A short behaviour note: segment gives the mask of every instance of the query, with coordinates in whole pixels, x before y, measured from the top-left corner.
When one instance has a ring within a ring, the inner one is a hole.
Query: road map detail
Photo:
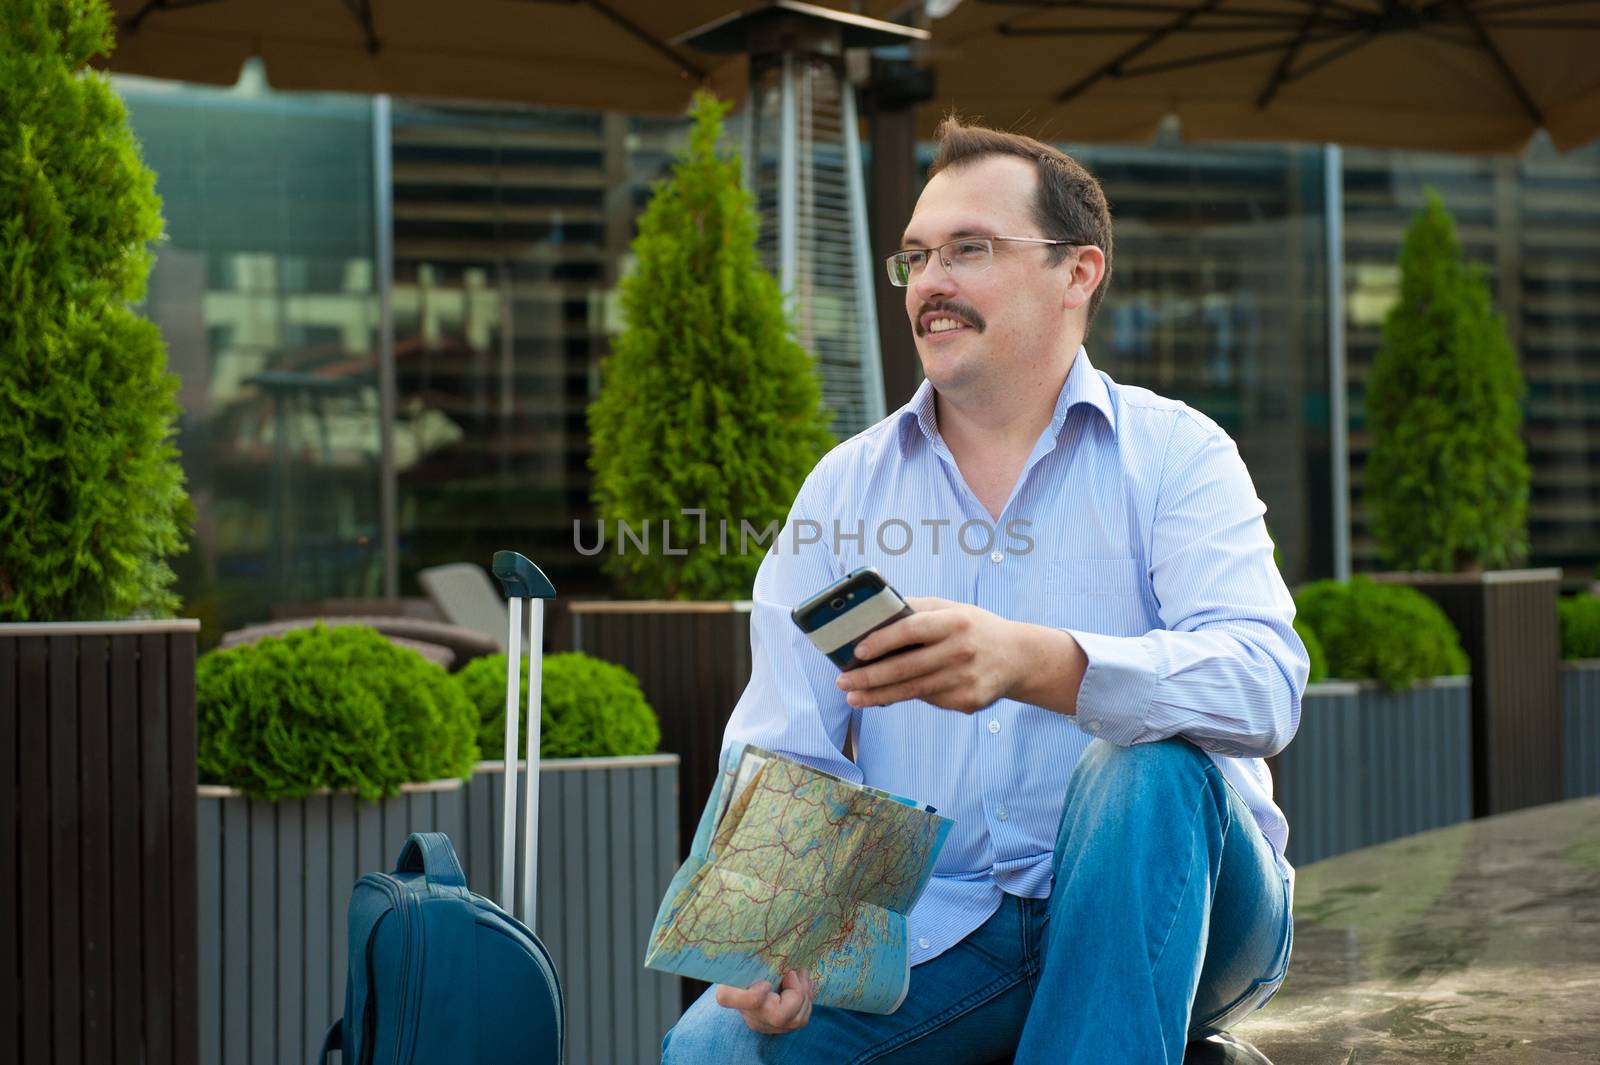
[[[751,746],[733,752],[707,805],[695,849],[671,883],[657,918],[645,960],[649,967],[743,988],[795,968],[810,971],[819,1004],[887,1014],[897,1008],[908,986],[909,960],[905,916],[925,886],[953,822],[909,801],[856,785]]]

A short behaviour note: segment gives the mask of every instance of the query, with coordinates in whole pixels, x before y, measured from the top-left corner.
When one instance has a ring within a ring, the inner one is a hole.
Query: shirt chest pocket
[[[1070,559],[1051,562],[1046,579],[1054,622],[1058,627],[1075,628],[1107,635],[1128,636],[1145,634],[1154,624],[1147,609],[1149,572],[1142,559]]]

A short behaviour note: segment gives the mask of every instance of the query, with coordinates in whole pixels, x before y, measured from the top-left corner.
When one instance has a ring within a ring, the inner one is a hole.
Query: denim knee
[[[662,1040],[662,1065],[698,1065],[715,1062],[719,1065],[738,1065],[750,1059],[741,1050],[741,1045],[750,1043],[754,1034],[737,1011],[724,1008],[715,1002],[713,989],[708,991],[685,1011]]]
[[[1147,783],[1153,776],[1183,772],[1195,766],[1204,768],[1210,758],[1194,744],[1178,737],[1165,740],[1122,747],[1101,739],[1094,740],[1087,748],[1074,772],[1073,788],[1090,790],[1107,789],[1120,790],[1133,781]]]

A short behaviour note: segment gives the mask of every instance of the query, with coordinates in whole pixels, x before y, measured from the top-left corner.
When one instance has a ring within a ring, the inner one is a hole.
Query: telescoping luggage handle
[[[505,799],[502,836],[501,901],[506,910],[519,918],[529,929],[534,929],[538,811],[543,600],[556,596],[554,586],[536,565],[519,553],[502,549],[493,556],[492,570],[508,599],[509,629],[507,647],[507,680],[505,746]],[[515,832],[517,783],[516,768],[519,726],[517,708],[521,659],[521,630],[524,599],[528,601],[529,682],[527,700],[528,739],[526,749],[527,779],[524,816],[523,887],[520,911],[513,906],[516,843]]]

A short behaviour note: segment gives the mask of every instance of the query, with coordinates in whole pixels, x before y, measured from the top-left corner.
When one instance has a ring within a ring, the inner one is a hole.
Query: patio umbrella
[[[728,98],[742,98],[745,80],[743,60],[716,60],[670,43],[675,36],[747,6],[748,0],[460,0],[114,0],[119,43],[107,66],[118,72],[216,84],[234,84],[245,58],[260,56],[269,82],[276,89],[384,93],[414,97],[609,109],[648,114],[682,114],[693,90],[704,83]]]
[[[938,96],[923,112],[925,128],[950,107],[991,124],[1051,139],[1086,141],[1147,139],[1168,113],[1179,116],[1184,137],[1199,140],[1298,140],[1479,152],[1518,152],[1541,126],[1563,151],[1600,135],[1600,2],[1592,0],[936,0],[931,0],[933,41],[928,54],[936,71]]]

